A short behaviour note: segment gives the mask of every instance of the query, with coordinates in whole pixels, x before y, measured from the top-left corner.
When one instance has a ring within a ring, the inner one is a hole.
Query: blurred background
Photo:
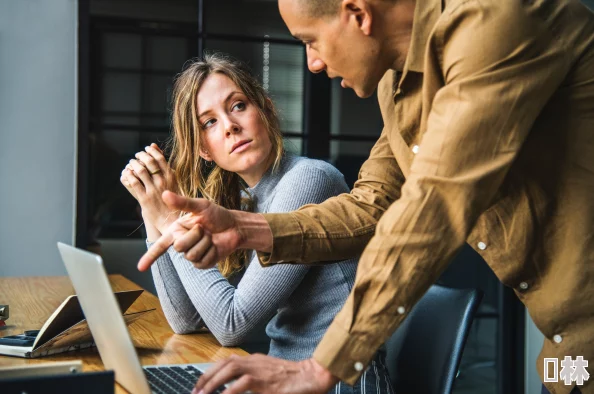
[[[0,0],[0,241],[0,276],[65,275],[54,243],[59,240],[101,253],[109,273],[120,273],[155,293],[150,273],[139,273],[134,266],[145,249],[145,234],[137,204],[119,182],[121,171],[135,153],[154,141],[163,147],[170,134],[170,97],[173,80],[186,61],[206,51],[222,51],[246,62],[270,93],[279,110],[287,150],[334,164],[344,175],[350,187],[356,181],[358,170],[380,133],[383,125],[376,98],[360,99],[350,90],[341,89],[339,81],[307,72],[304,45],[292,38],[279,15],[276,0]],[[484,262],[472,249],[466,246],[439,281],[451,287],[479,287],[486,293],[467,345],[455,393],[540,393],[540,384],[535,369],[535,359],[543,340],[511,290],[502,287]],[[583,1],[592,8],[594,0]]]

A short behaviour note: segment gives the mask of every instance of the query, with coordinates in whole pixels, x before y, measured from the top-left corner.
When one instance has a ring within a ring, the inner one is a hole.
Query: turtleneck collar
[[[282,177],[288,167],[290,167],[290,163],[297,157],[290,153],[285,153],[281,159],[279,166],[273,171],[273,166],[270,167],[264,174],[258,183],[252,187],[247,189],[253,200],[255,207],[265,202],[267,198],[273,195],[273,191]]]

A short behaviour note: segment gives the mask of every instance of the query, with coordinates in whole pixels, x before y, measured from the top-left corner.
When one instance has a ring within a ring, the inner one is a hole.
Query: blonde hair
[[[268,94],[242,63],[222,54],[207,54],[201,59],[189,61],[175,80],[172,96],[172,121],[173,135],[170,143],[171,147],[170,165],[175,172],[180,193],[185,196],[195,198],[200,197],[205,198],[228,209],[240,209],[249,210],[250,200],[242,200],[241,193],[245,187],[236,173],[224,170],[213,162],[215,167],[206,166],[206,161],[199,156],[201,145],[201,134],[202,128],[198,116],[198,93],[202,85],[209,75],[216,73],[225,75],[238,86],[248,99],[257,109],[268,131],[272,145],[271,157],[274,155],[273,171],[278,167],[284,152],[282,135],[276,110]],[[218,270],[226,277],[241,269],[247,256],[247,251],[237,251],[218,263]]]

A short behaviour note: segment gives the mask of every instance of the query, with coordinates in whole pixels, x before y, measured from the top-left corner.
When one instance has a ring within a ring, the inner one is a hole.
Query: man
[[[354,382],[379,348],[438,276],[465,241],[477,249],[503,283],[513,288],[546,338],[536,366],[544,380],[543,358],[581,357],[594,361],[594,305],[592,301],[594,268],[594,15],[575,0],[279,0],[280,13],[292,33],[306,44],[309,70],[343,78],[341,86],[353,88],[360,97],[370,96],[376,88],[385,126],[352,192],[289,214],[259,215],[225,210],[204,200],[190,200],[165,192],[164,199],[172,207],[194,213],[175,223],[138,263],[143,270],[172,243],[179,252],[190,252],[195,263],[208,267],[238,247],[258,250],[262,264],[346,259],[362,252],[354,290],[310,360],[294,363],[258,355],[222,361],[199,381],[196,388],[207,394],[226,381],[238,379],[226,393],[238,393],[248,390],[267,393],[322,393],[339,381]],[[573,388],[562,381],[545,385],[551,393],[569,393]],[[594,393],[594,385],[588,380],[573,392]]]

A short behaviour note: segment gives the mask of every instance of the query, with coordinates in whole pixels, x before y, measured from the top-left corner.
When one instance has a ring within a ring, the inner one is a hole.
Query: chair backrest
[[[450,394],[451,393],[469,330],[483,295],[479,289],[453,289],[434,284],[415,306],[402,324],[386,343],[386,357],[387,367],[396,393]]]

